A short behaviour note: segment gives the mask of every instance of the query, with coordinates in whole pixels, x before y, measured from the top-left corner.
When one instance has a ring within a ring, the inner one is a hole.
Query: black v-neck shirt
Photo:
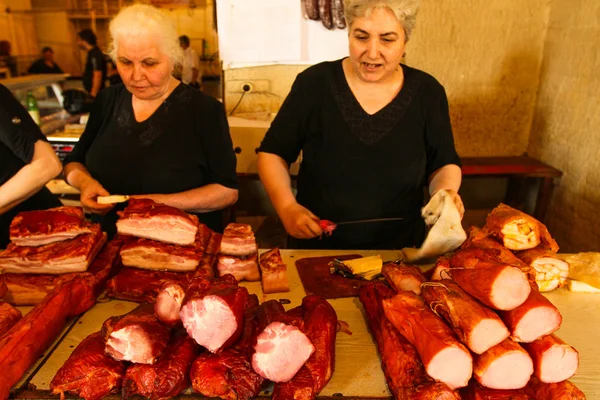
[[[455,149],[446,95],[443,87],[431,76],[421,71],[403,65],[404,84],[397,96],[383,108],[371,116],[362,108],[349,87],[344,74],[341,60],[316,65],[299,74],[290,92],[261,144],[260,151],[278,155],[289,163],[294,162],[302,151],[302,160],[297,181],[297,201],[321,218],[337,222],[378,218],[403,217],[402,222],[388,222],[340,226],[331,237],[305,241],[292,240],[292,246],[306,248],[328,248],[381,249],[420,245],[424,237],[424,223],[419,213],[424,201],[424,189],[432,172],[448,164],[461,165]]]
[[[150,117],[140,123],[136,121],[132,105],[132,94],[121,84],[104,89],[96,101],[85,130],[72,153],[67,156],[64,163],[79,162],[84,164],[93,177],[111,194],[172,194],[215,183],[231,188],[237,188],[236,160],[223,105],[214,98],[180,83],[169,96]],[[197,214],[200,219],[212,229],[222,231],[221,215],[219,211]],[[100,219],[108,233],[114,232],[116,216],[114,211],[105,218],[94,216],[96,220]]]

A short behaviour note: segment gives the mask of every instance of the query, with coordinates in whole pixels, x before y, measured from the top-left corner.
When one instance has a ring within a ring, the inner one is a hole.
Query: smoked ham
[[[229,274],[235,277],[239,281],[260,281],[260,274],[257,259],[257,255],[253,254],[245,257],[232,256],[220,254],[218,257],[217,266],[219,276],[223,276]]]
[[[167,282],[162,287],[156,298],[156,301],[154,305],[154,311],[157,318],[163,323],[168,326],[172,326],[176,324],[180,321],[180,312],[182,303],[185,296],[184,288],[179,284],[172,282]]]
[[[77,346],[68,359],[57,372],[50,384],[50,388],[53,394],[60,394],[62,398],[66,392],[73,394],[88,400],[99,400],[111,393],[116,393],[121,389],[123,377],[126,369],[126,363],[115,360],[104,352],[105,342],[100,331],[88,336]]]
[[[260,268],[263,293],[268,294],[282,292],[289,292],[289,283],[287,275],[287,266],[283,263],[280,252],[278,248],[273,249],[265,252],[260,255],[259,264]]]
[[[541,382],[533,376],[524,391],[529,395],[531,400],[585,400],[586,398],[585,394],[570,381],[564,381],[550,384]]]
[[[189,214],[179,209],[155,202],[149,199],[130,199],[127,206],[122,212],[118,212],[120,219],[116,222],[117,232],[120,234],[144,238],[177,245],[186,246],[192,245],[195,242],[199,227],[199,223],[198,219],[195,215]]]
[[[420,297],[411,292],[401,292],[393,297],[383,300],[383,307],[386,317],[407,340],[414,345],[425,367],[427,374],[436,380],[446,383],[452,389],[463,387],[467,385],[472,373],[472,356],[465,346],[458,341],[450,328],[436,315],[431,311]]]
[[[170,329],[161,323],[154,314],[154,308],[152,304],[145,303],[140,305],[129,313],[122,316],[112,317],[105,321],[102,327],[102,334],[106,342],[105,348],[105,352],[118,361],[128,361],[141,364],[154,364],[164,351],[169,341],[171,334]]]
[[[252,368],[262,377],[274,382],[289,382],[314,352],[315,348],[303,330],[305,324],[300,314],[286,314],[282,304],[275,300],[271,300],[261,304],[257,312],[259,322],[258,333],[254,347],[255,352],[252,357]]]
[[[558,309],[552,303],[536,290],[532,289],[527,299],[521,306],[509,311],[500,311],[499,315],[511,333],[511,338],[518,342],[523,342],[527,343],[532,342],[559,329],[562,322],[562,317]]]
[[[244,309],[248,295],[247,288],[238,287],[236,279],[230,274],[217,279],[197,278],[189,285],[180,313],[180,317],[187,332],[199,344],[211,352],[216,353],[232,345],[240,336],[243,330]]]
[[[381,271],[390,285],[396,292],[407,291],[411,291],[418,295],[421,293],[421,284],[425,282],[426,280],[418,267],[412,265],[402,264],[398,265],[394,263],[385,263],[383,266]]]
[[[455,282],[448,280],[442,280],[438,282],[429,282],[422,285],[422,296],[434,312],[445,319],[461,341],[472,351],[477,354],[481,354],[509,337],[510,333],[498,315],[477,301],[459,287]]]
[[[364,308],[367,323],[376,344],[381,359],[381,363],[388,387],[393,396],[398,399],[409,399],[418,398],[415,393],[428,393],[423,399],[459,399],[458,395],[443,383],[434,384],[427,375],[415,347],[411,344],[399,333],[385,316],[382,303],[383,299],[394,295],[393,291],[382,283],[374,283],[361,287],[359,294],[359,298]],[[437,391],[432,395],[431,391],[435,389]],[[288,399],[293,397],[281,397]]]
[[[550,235],[546,227],[540,222],[534,218],[522,212],[504,204],[501,204],[488,215],[484,229],[503,243],[505,247],[511,250],[525,250],[534,248],[541,244],[547,248],[554,252],[558,251],[558,245]]]
[[[535,274],[535,280],[540,292],[546,292],[564,286],[569,275],[569,264],[560,258],[553,252],[538,246],[536,248],[519,252],[516,255],[522,262],[531,267]]]
[[[95,303],[94,288],[94,281],[91,274],[85,273],[55,288],[40,304],[35,307],[13,326],[0,340],[0,370],[2,374],[0,381],[0,399],[8,398],[10,388],[19,381],[25,372],[40,356],[57,337],[63,329],[67,320],[88,310]]]
[[[568,379],[575,374],[579,364],[579,355],[577,351],[553,334],[543,337],[531,343],[523,343],[523,347],[529,354],[533,360],[535,376],[542,382],[547,383],[557,383]]]
[[[462,288],[466,292],[484,304],[496,310],[511,310],[519,306],[525,302],[529,295],[531,288],[529,283],[524,273],[519,269],[510,265],[491,262],[481,262],[477,268],[450,268],[444,272]]]
[[[190,374],[193,390],[206,397],[241,400],[249,400],[258,396],[264,379],[252,369],[251,360],[253,352],[252,344],[255,339],[258,322],[256,313],[258,306],[258,299],[256,295],[249,295],[245,308],[244,328],[242,336],[235,345],[218,354],[206,352],[202,354],[193,362]]]
[[[79,235],[92,232],[89,224],[84,223],[84,213],[82,208],[69,206],[63,206],[44,210],[28,211],[19,213],[11,222],[9,230],[10,239],[16,246],[39,246],[61,241],[72,239]]]
[[[18,310],[8,303],[4,302],[0,302],[0,338],[16,324],[22,317],[22,313]]]
[[[194,271],[198,266],[202,258],[202,252],[201,248],[194,246],[182,246],[164,243],[147,239],[138,238],[128,242],[121,249],[121,258],[124,266],[152,270],[163,270],[178,272],[185,272]]]
[[[13,273],[44,274],[60,274],[72,272],[84,272],[106,241],[106,234],[102,232],[98,223],[90,227],[92,233],[80,235],[72,239],[34,247],[22,247],[11,243],[4,252],[0,253],[0,267],[4,272]]]
[[[127,369],[123,383],[123,397],[128,398],[134,395],[140,395],[147,399],[155,400],[175,397],[189,387],[189,372],[192,363],[199,353],[200,349],[193,339],[183,332],[173,337],[173,338],[158,361],[154,365],[140,364],[133,364]]]
[[[515,342],[510,339],[506,339],[501,343],[493,347],[481,355],[474,355],[474,363],[473,376],[481,385],[493,389],[520,389],[526,386],[533,372],[533,363],[527,352]]]
[[[254,234],[250,225],[247,224],[229,223],[225,229],[220,244],[220,253],[224,255],[242,257],[244,257],[256,254],[258,250]]]

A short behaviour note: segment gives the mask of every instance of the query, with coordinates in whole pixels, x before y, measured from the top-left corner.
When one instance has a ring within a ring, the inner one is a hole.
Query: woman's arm
[[[66,182],[80,191],[80,202],[84,209],[90,212],[98,214],[104,214],[111,210],[114,206],[109,204],[97,204],[97,196],[106,196],[110,194],[109,192],[105,190],[99,182],[93,178],[89,172],[83,164],[78,162],[71,162],[66,164],[63,170]]]
[[[237,200],[239,191],[219,184],[209,184],[201,187],[173,194],[157,194],[137,195],[129,196],[135,198],[145,198],[190,212],[199,213],[204,213],[223,209],[234,204]]]
[[[42,140],[37,140],[34,145],[34,151],[32,161],[19,170],[13,177],[0,186],[0,214],[4,213],[31,197],[41,189],[49,181],[54,178],[60,173],[62,165],[55,153],[50,144]]]
[[[454,164],[448,164],[434,171],[430,177],[429,184],[429,192],[431,196],[435,195],[440,190],[444,189],[448,191],[453,195],[456,206],[462,218],[464,214],[464,206],[460,197],[458,194],[462,179],[462,173],[460,167]]]
[[[289,167],[285,160],[277,155],[263,152],[258,152],[258,165],[259,175],[262,182],[277,213],[281,219],[288,234],[296,238],[307,239],[321,235],[322,231],[319,225],[319,218],[310,211],[297,202],[291,188],[291,181],[288,170]]]

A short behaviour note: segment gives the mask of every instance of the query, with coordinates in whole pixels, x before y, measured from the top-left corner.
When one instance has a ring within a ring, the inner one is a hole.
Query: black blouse
[[[64,163],[77,162],[84,164],[93,177],[111,194],[150,194],[155,193],[168,194],[180,192],[215,183],[231,188],[237,188],[236,160],[223,105],[215,99],[181,83],[151,116],[143,122],[136,122],[132,106],[132,94],[122,85],[112,86],[103,90],[96,101],[85,130],[72,153],[67,156]],[[207,213],[197,214],[201,221],[216,231],[222,231],[221,212],[216,211]],[[110,233],[114,232],[116,217],[114,209],[106,218],[93,216],[103,222],[103,228]]]
[[[5,86],[0,85],[0,185],[2,185],[15,175],[21,169],[32,161],[35,144],[38,140],[47,140],[25,109]],[[0,216],[0,249],[4,248],[8,242],[10,223],[16,214],[22,211],[36,210],[60,206],[60,201],[45,187],[30,198]]]
[[[260,151],[278,155],[289,163],[294,162],[302,151],[302,158],[297,185],[297,200],[320,218],[340,222],[354,220],[394,217],[405,218],[400,222],[386,222],[340,226],[330,238],[305,241],[292,241],[293,245],[306,248],[397,248],[420,245],[424,237],[424,224],[419,212],[424,202],[424,189],[432,172],[448,164],[461,165],[455,150],[446,95],[442,86],[431,76],[421,71],[402,65],[405,82],[399,93],[390,103],[373,115],[366,113],[352,93],[343,73],[342,60],[316,65],[299,74],[290,92],[261,144]]]

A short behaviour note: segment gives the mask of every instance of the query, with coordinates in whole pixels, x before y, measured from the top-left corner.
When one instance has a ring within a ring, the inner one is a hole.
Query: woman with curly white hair
[[[380,249],[419,246],[425,237],[425,226],[419,212],[424,203],[423,187],[427,186],[431,195],[442,189],[450,190],[461,213],[465,210],[457,193],[461,183],[460,160],[455,150],[446,95],[443,87],[430,75],[400,63],[415,25],[419,2],[415,0],[344,0],[349,38],[349,57],[312,66],[300,74],[261,144],[259,156],[259,171],[261,179],[289,235],[289,246],[299,248],[329,248]],[[329,237],[318,238],[323,233],[318,221],[325,219],[337,222],[383,218],[403,218],[399,221],[385,221],[341,226]],[[293,194],[287,167],[296,160],[301,151],[303,155],[297,182],[297,197]]]
[[[219,211],[237,201],[236,161],[224,108],[217,100],[178,81],[172,75],[173,67],[182,60],[182,52],[174,25],[160,10],[151,6],[138,4],[123,9],[111,22],[109,28],[112,39],[111,53],[124,84],[103,89],[96,100],[85,130],[75,148],[65,161],[64,175],[69,183],[81,191],[81,202],[84,208],[92,212],[92,219],[101,222],[108,233],[115,232],[116,207],[97,203],[97,197],[116,194],[147,198],[197,214],[201,221],[217,231],[222,230],[222,219]]]

